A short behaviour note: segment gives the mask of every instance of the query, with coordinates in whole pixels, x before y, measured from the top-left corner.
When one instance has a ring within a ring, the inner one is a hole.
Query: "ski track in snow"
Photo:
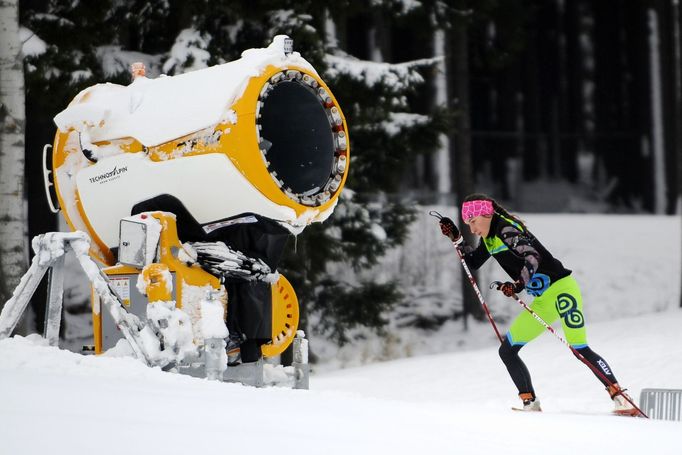
[[[566,347],[547,333],[520,352],[533,374],[534,384],[545,411],[541,414],[514,413],[509,407],[517,405],[516,391],[493,346],[483,349],[417,357],[312,375],[310,391],[275,388],[258,389],[191,378],[150,369],[130,358],[83,356],[48,346],[37,336],[11,338],[0,342],[0,454],[139,454],[146,453],[163,454],[270,454],[283,451],[307,454],[389,454],[475,453],[536,454],[615,453],[680,454],[682,423],[610,416],[611,401],[591,372],[574,357]],[[682,321],[682,310],[675,310],[590,325],[591,346],[605,357],[619,379],[637,401],[642,387],[682,388],[682,345],[676,337]]]

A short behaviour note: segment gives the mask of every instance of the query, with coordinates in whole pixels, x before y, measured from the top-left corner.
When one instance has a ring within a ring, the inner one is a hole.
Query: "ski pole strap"
[[[428,212],[428,214],[438,219],[439,220],[441,220],[443,217],[440,213],[434,210],[432,210]]]

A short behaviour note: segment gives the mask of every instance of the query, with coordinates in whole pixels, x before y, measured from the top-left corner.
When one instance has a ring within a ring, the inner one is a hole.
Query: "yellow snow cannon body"
[[[349,153],[347,126],[338,102],[312,66],[297,53],[285,50],[286,36],[277,36],[268,48],[246,50],[239,60],[176,76],[151,79],[139,77],[127,86],[106,83],[93,86],[80,92],[67,108],[54,118],[59,129],[54,140],[52,160],[54,185],[61,209],[71,229],[86,231],[93,240],[92,255],[106,265],[113,265],[116,260],[111,250],[118,244],[118,223],[138,202],[163,194],[177,198],[202,226],[245,213],[255,213],[276,221],[297,233],[310,223],[326,219],[334,208],[348,173]]]
[[[58,203],[71,229],[87,232],[92,239],[90,255],[100,261],[123,303],[134,304],[132,297],[139,288],[145,305],[156,292],[168,297],[160,287],[147,293],[134,283],[151,260],[163,264],[152,275],[172,279],[172,296],[178,308],[188,308],[187,289],[212,289],[244,302],[256,299],[241,287],[224,282],[195,264],[191,266],[177,258],[185,242],[216,241],[263,261],[275,272],[287,236],[300,233],[310,223],[323,221],[332,214],[348,175],[350,151],[347,126],[338,101],[313,67],[299,53],[293,52],[291,39],[280,34],[267,48],[246,50],[238,60],[184,74],[147,79],[137,66],[129,86],[106,83],[86,88],[54,119],[58,128],[52,151],[52,180]],[[298,321],[298,303],[293,288],[282,275],[276,282],[260,284],[270,287],[271,310],[252,317],[265,317],[269,324],[252,323],[255,338],[271,340],[261,346],[264,356],[280,354],[295,337]],[[156,257],[135,265],[119,260],[124,245],[123,219],[145,213],[158,220],[162,228]],[[108,348],[116,340],[106,341],[109,328],[94,304],[93,309],[97,353]]]
[[[152,212],[124,218],[121,222],[121,246],[119,252],[119,264],[102,269],[117,294],[130,313],[144,315],[148,303],[158,301],[172,301],[190,317],[194,335],[200,334],[201,302],[208,292],[215,292],[227,312],[227,301],[225,289],[218,278],[202,269],[199,265],[186,263],[178,253],[184,249],[177,235],[176,219],[173,214],[162,212]],[[262,346],[262,352],[265,357],[274,357],[284,351],[294,339],[299,320],[298,300],[291,283],[281,274],[278,280],[271,285],[272,305],[271,342]],[[95,293],[93,291],[93,326],[95,346],[95,353],[99,354],[114,346],[121,336],[113,321],[103,313]],[[201,345],[202,340],[197,336],[194,341]],[[149,262],[154,257],[158,262]]]

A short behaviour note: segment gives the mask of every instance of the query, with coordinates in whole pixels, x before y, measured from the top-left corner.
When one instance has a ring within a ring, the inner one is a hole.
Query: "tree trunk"
[[[665,195],[666,193],[664,161],[665,157],[664,152],[665,145],[664,140],[664,127],[662,99],[662,81],[660,55],[659,40],[660,35],[659,28],[658,12],[654,8],[647,10],[649,29],[650,63],[651,78],[650,79],[652,96],[651,101],[652,119],[653,171],[654,193],[654,213],[659,214],[665,214]]]
[[[453,176],[454,180],[453,186],[456,191],[457,206],[460,207],[465,196],[473,192],[474,186],[471,144],[471,130],[469,96],[469,90],[470,84],[469,75],[468,30],[469,16],[463,13],[453,21],[451,42],[452,46],[452,72],[453,82],[451,99],[453,100],[452,108],[457,112],[455,123],[454,148],[453,158],[454,168]],[[466,275],[462,270],[462,291],[465,326],[469,313],[477,319],[482,320],[484,316],[482,309],[476,298]],[[467,228],[461,230],[469,244],[473,239]]]
[[[448,78],[446,57],[447,53],[447,36],[446,31],[441,28],[435,28],[433,35],[433,56],[442,58],[435,68],[434,87],[434,97],[433,101],[434,109],[442,108],[448,104]],[[447,134],[443,133],[439,135],[439,147],[435,153],[435,160],[433,160],[433,174],[436,178],[436,182],[437,204],[449,204],[452,191],[450,169],[450,139]]]
[[[18,0],[0,0],[0,307],[8,300],[26,269],[27,261],[26,217],[24,199],[24,136],[25,114],[23,66],[18,26]]]
[[[577,124],[579,135],[577,146],[577,181],[588,188],[594,188],[594,175],[593,171],[596,161],[594,146],[595,120],[595,99],[594,95],[595,77],[594,32],[594,16],[589,3],[581,3],[579,7],[577,41],[581,44],[578,50],[581,64],[575,76],[580,89]]]
[[[678,214],[682,214],[682,53],[681,49],[682,45],[680,8],[679,7],[679,0],[672,0],[672,29],[673,49],[674,91],[673,114],[674,136],[675,155],[677,162],[677,206]],[[680,307],[682,307],[682,288],[680,294]]]
[[[387,25],[385,19],[381,13],[377,11],[374,11],[371,16],[371,25],[367,31],[367,41],[369,60],[375,62],[385,62],[390,60],[388,57],[390,53],[387,37]]]
[[[323,25],[324,35],[323,33],[326,48],[336,49],[340,48],[340,45],[337,32],[337,25],[329,10],[326,7],[324,10],[324,21]]]

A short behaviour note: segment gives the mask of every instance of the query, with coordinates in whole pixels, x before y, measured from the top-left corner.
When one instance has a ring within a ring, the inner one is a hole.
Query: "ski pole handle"
[[[458,237],[454,238],[452,233],[446,235],[451,239],[451,240],[456,247],[459,247],[464,241],[464,239],[455,225],[452,222],[452,227],[455,231],[457,236]],[[427,212],[432,216],[438,219],[441,224],[441,229],[443,229],[442,224],[443,220],[446,219],[451,222],[452,221],[446,218],[438,212],[434,210]],[[445,234],[445,231],[442,232]]]
[[[472,286],[487,316],[500,343],[505,342],[497,327],[485,301],[469,268],[459,247],[463,241],[463,237],[461,235],[455,240],[451,240],[470,283]],[[439,220],[439,221],[444,218],[439,212],[433,210],[428,213]]]
[[[428,214],[438,219],[439,220],[441,220],[443,217],[440,213],[434,210],[432,210],[428,212]]]

